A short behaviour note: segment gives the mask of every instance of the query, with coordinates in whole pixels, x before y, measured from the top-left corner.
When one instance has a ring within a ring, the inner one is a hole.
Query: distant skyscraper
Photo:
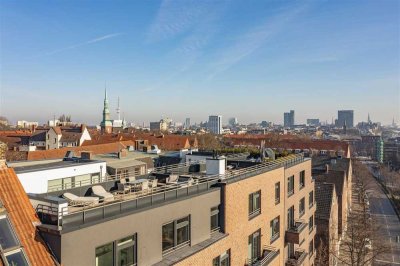
[[[347,128],[353,128],[354,126],[354,111],[352,110],[339,110],[338,113],[338,118],[336,122],[336,126],[342,128],[345,124]]]
[[[217,134],[221,134],[222,132],[222,116],[220,115],[211,115],[209,116],[208,125],[208,129],[209,129],[211,133]]]
[[[230,126],[234,126],[238,124],[238,121],[236,117],[231,118],[229,120],[229,124]]]
[[[290,110],[290,112],[285,112],[284,115],[284,127],[288,128],[292,128],[295,124],[295,114],[294,110]]]
[[[186,118],[185,123],[185,128],[190,128],[191,124],[190,122],[190,118]]]

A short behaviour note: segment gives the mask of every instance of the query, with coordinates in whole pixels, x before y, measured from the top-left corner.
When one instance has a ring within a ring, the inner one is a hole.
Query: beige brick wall
[[[184,260],[176,265],[212,265],[212,260],[230,248],[231,256],[231,265],[244,265],[248,258],[248,236],[261,228],[261,246],[272,246],[280,250],[279,256],[274,260],[272,265],[281,266],[285,265],[286,258],[285,247],[286,213],[289,204],[294,204],[297,211],[294,218],[298,218],[298,207],[299,201],[302,197],[306,197],[306,211],[304,217],[308,223],[308,218],[311,214],[308,208],[308,193],[314,189],[314,184],[311,180],[311,159],[305,162],[288,169],[281,168],[256,176],[233,183],[228,184],[224,187],[225,195],[225,231],[228,236],[207,248]],[[257,191],[261,189],[261,214],[249,220],[248,213],[248,206],[249,194]],[[280,217],[280,237],[271,244],[270,241],[270,221],[278,216]],[[295,193],[289,198],[287,198],[286,191],[286,177],[295,174]],[[299,191],[299,174],[301,170],[306,170],[306,186]],[[309,240],[315,236],[316,230],[309,234],[307,227],[307,236],[301,247],[308,252]],[[275,183],[280,182],[280,203],[275,206]],[[308,255],[303,265],[311,265]],[[315,211],[315,208],[310,209]]]

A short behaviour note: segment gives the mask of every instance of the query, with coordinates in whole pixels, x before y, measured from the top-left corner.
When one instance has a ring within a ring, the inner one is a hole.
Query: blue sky
[[[319,118],[324,121],[336,117],[338,109],[354,109],[356,121],[365,120],[369,111],[372,119],[390,123],[393,117],[400,123],[400,46],[399,41],[400,8],[398,0],[362,1],[193,1],[186,0],[156,1],[11,1],[0,1],[0,113],[13,121],[22,120],[46,121],[55,115],[70,114],[75,121],[83,121],[93,124],[99,123],[101,118],[104,84],[106,80],[112,114],[115,118],[117,96],[121,97],[121,108],[127,120],[139,123],[170,117],[177,121],[184,121],[184,117],[191,117],[193,121],[205,121],[209,114],[221,114],[226,122],[229,117],[237,117],[240,122],[259,122],[264,120],[282,123],[284,110],[296,109],[296,123],[304,123],[306,118]]]

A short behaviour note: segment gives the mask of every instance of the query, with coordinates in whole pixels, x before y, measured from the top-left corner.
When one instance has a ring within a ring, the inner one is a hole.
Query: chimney
[[[80,131],[82,133],[85,131],[86,127],[86,125],[85,124],[81,124]]]
[[[127,157],[127,151],[128,153],[127,149],[121,149],[118,153],[118,158],[120,159],[126,157]]]
[[[329,165],[330,164],[325,164],[325,172],[328,173],[330,169],[328,168],[330,168]]]
[[[90,160],[92,160],[92,152],[90,151],[82,151],[81,154],[81,159]]]
[[[209,175],[223,175],[225,174],[226,164],[226,158],[222,156],[220,157],[206,158],[206,174]]]

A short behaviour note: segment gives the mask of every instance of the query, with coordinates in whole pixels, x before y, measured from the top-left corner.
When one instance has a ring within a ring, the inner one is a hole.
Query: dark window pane
[[[134,265],[135,261],[135,256],[134,258],[135,252],[135,246],[129,246],[131,247],[124,248],[118,251],[118,266],[129,266]]]
[[[1,246],[3,250],[13,247],[19,246],[18,241],[13,231],[10,223],[7,217],[2,219],[0,219],[0,246]]]
[[[167,250],[173,247],[174,247],[174,222],[167,224],[162,227],[162,243],[163,251]]]
[[[114,264],[113,257],[113,243],[112,243],[96,248],[96,266],[107,266],[112,265]]]
[[[187,225],[183,227],[177,229],[177,245],[179,245],[183,243],[188,241],[189,239],[189,225]]]
[[[19,252],[6,256],[6,259],[9,265],[12,266],[22,266],[26,265],[27,266],[29,265],[22,251],[19,251]]]

